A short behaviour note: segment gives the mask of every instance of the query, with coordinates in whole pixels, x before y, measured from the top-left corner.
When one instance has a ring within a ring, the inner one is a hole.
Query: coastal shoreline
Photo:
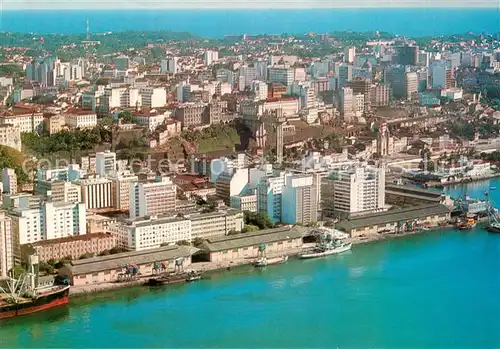
[[[70,287],[70,296],[73,297],[85,296],[90,294],[110,291],[118,289],[143,285],[153,275],[148,275],[136,280],[125,282],[113,282]],[[348,238],[353,245],[357,245],[373,243],[402,238],[421,234],[434,232],[440,229],[450,229],[455,225],[449,224],[444,226],[430,227],[429,230],[420,230],[403,233],[393,234],[372,234],[359,238]],[[229,270],[233,268],[249,266],[255,261],[254,257],[235,260],[230,262],[214,264],[208,262],[191,264],[186,270],[193,270],[209,274]],[[287,256],[291,258],[297,257],[298,253],[305,248],[301,247],[283,252],[270,254],[269,257]]]

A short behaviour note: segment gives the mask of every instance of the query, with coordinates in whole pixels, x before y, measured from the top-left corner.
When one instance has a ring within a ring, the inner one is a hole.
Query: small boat
[[[493,186],[488,189],[492,190],[496,190],[496,187]]]
[[[172,274],[155,277],[151,278],[146,281],[145,285],[150,286],[157,286],[174,284],[178,284],[187,282],[187,278],[186,274],[182,273],[184,274]]]
[[[343,243],[335,246],[316,246],[313,250],[301,252],[298,256],[302,259],[307,259],[321,257],[336,254],[342,253],[350,250],[352,246],[352,243]]]
[[[473,228],[477,225],[477,221],[475,217],[471,216],[469,216],[465,221],[459,224],[458,223],[457,229],[462,230],[468,230]]]
[[[186,280],[188,282],[192,282],[196,281],[201,280],[202,276],[203,275],[199,272],[193,271],[189,271],[191,272],[188,272]]]
[[[270,265],[276,264],[280,264],[284,263],[288,260],[288,256],[280,256],[282,257],[270,258],[262,257],[257,260],[253,263],[254,267],[264,267]]]
[[[500,233],[500,224],[498,223],[490,223],[486,228],[487,231],[493,233]]]

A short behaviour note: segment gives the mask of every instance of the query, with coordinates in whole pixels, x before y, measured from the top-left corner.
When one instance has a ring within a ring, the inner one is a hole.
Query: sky
[[[458,8],[492,8],[500,10],[500,0],[134,0],[13,0],[0,0],[0,4],[4,10],[15,9],[119,9],[142,8],[185,9],[228,8],[344,8],[419,8],[425,7]]]

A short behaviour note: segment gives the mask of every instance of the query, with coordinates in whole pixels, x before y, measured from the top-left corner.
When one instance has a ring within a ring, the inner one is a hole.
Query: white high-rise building
[[[285,172],[283,171],[270,176],[262,177],[257,186],[257,211],[266,214],[274,223],[280,222],[282,218],[282,200],[283,188],[285,181]]]
[[[419,78],[417,73],[415,72],[407,72],[405,76],[405,81],[406,99],[408,100],[412,100],[416,99],[418,91],[419,83]]]
[[[6,168],[5,167],[2,171],[2,178],[3,192],[5,193],[12,194],[16,194],[18,190],[17,181],[17,176],[14,169]]]
[[[59,202],[55,203],[48,201],[42,201],[34,205],[18,207],[10,211],[10,215],[15,236],[18,237],[19,244],[33,243],[43,240],[47,240],[86,234],[86,211],[84,203],[69,203]]]
[[[113,183],[112,190],[113,200],[115,209],[121,211],[125,212],[129,212],[130,208],[132,183],[138,183],[138,177],[132,174],[126,173],[121,173],[110,177]]]
[[[209,66],[215,62],[217,62],[219,59],[219,52],[214,50],[206,50],[204,54],[204,62],[206,66]]]
[[[312,175],[304,174],[298,175],[285,175],[285,183],[283,187],[282,202],[282,217],[281,222],[287,224],[308,224],[317,221],[317,217],[318,207],[316,187]]]
[[[352,88],[346,87],[342,87],[338,92],[338,108],[340,112],[341,116],[343,116],[345,120],[346,119],[350,119],[354,116],[353,103],[353,92]]]
[[[249,178],[249,174],[248,169],[244,168],[240,168],[231,173],[226,172],[217,177],[216,184],[216,195],[225,202],[226,205],[230,206],[231,198],[233,196],[240,195],[245,188],[248,184]]]
[[[344,50],[344,62],[349,63],[354,63],[355,58],[356,54],[356,48],[354,47],[346,47]]]
[[[255,99],[258,100],[266,100],[268,96],[268,86],[265,82],[259,81],[253,81],[252,84],[252,90],[255,94]]]
[[[5,211],[0,211],[0,277],[6,277],[8,273],[12,268],[14,263],[14,238],[12,228],[12,222],[10,217],[6,215]]]
[[[107,151],[105,152],[100,152],[96,153],[96,174],[102,177],[105,177],[112,174],[116,173],[116,153]]]
[[[358,164],[345,169],[340,169],[332,171],[322,182],[322,210],[325,215],[342,218],[355,214],[375,212],[384,210],[385,206],[385,168],[369,166],[364,164]]]
[[[82,200],[85,204],[86,209],[96,209],[113,208],[112,183],[111,179],[97,177],[95,178],[88,178],[75,181],[74,183],[80,185],[81,189]]]
[[[178,58],[174,56],[171,56],[161,61],[161,72],[164,73],[177,74],[178,72]]]
[[[238,86],[240,91],[244,91],[246,88],[251,86],[253,81],[256,80],[257,74],[256,69],[254,66],[250,66],[244,65],[246,66],[241,66],[239,69],[239,73]]]
[[[129,217],[133,219],[137,217],[156,216],[168,213],[174,212],[176,208],[176,186],[169,177],[162,177],[159,181],[147,183],[132,183],[131,185]]]
[[[167,102],[167,93],[165,87],[142,87],[140,90],[140,94],[141,106],[149,108],[155,108],[164,107]]]

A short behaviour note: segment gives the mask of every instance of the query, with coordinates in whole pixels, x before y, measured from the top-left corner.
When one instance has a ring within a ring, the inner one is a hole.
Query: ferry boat
[[[272,258],[262,257],[255,261],[253,265],[255,266],[253,267],[264,267],[270,265],[276,264],[280,264],[284,263],[288,260],[288,256],[280,256],[282,257],[278,257]]]
[[[467,219],[463,222],[461,223],[456,227],[460,230],[468,230],[473,228],[477,225],[477,221],[475,217],[467,217]]]
[[[6,287],[0,286],[0,319],[6,319],[24,315],[27,315],[67,304],[69,300],[69,280],[65,278],[65,284],[60,285],[56,284],[47,287],[37,288],[36,283],[38,272],[35,272],[35,265],[38,265],[38,256],[29,256],[30,263],[29,272],[22,275],[17,279],[10,277],[6,280]]]
[[[320,236],[320,243],[316,245],[313,249],[304,251],[298,254],[299,258],[304,259],[308,259],[322,257],[345,252],[350,250],[353,244],[347,241],[348,235],[344,233],[337,230],[321,229],[319,236]]]

